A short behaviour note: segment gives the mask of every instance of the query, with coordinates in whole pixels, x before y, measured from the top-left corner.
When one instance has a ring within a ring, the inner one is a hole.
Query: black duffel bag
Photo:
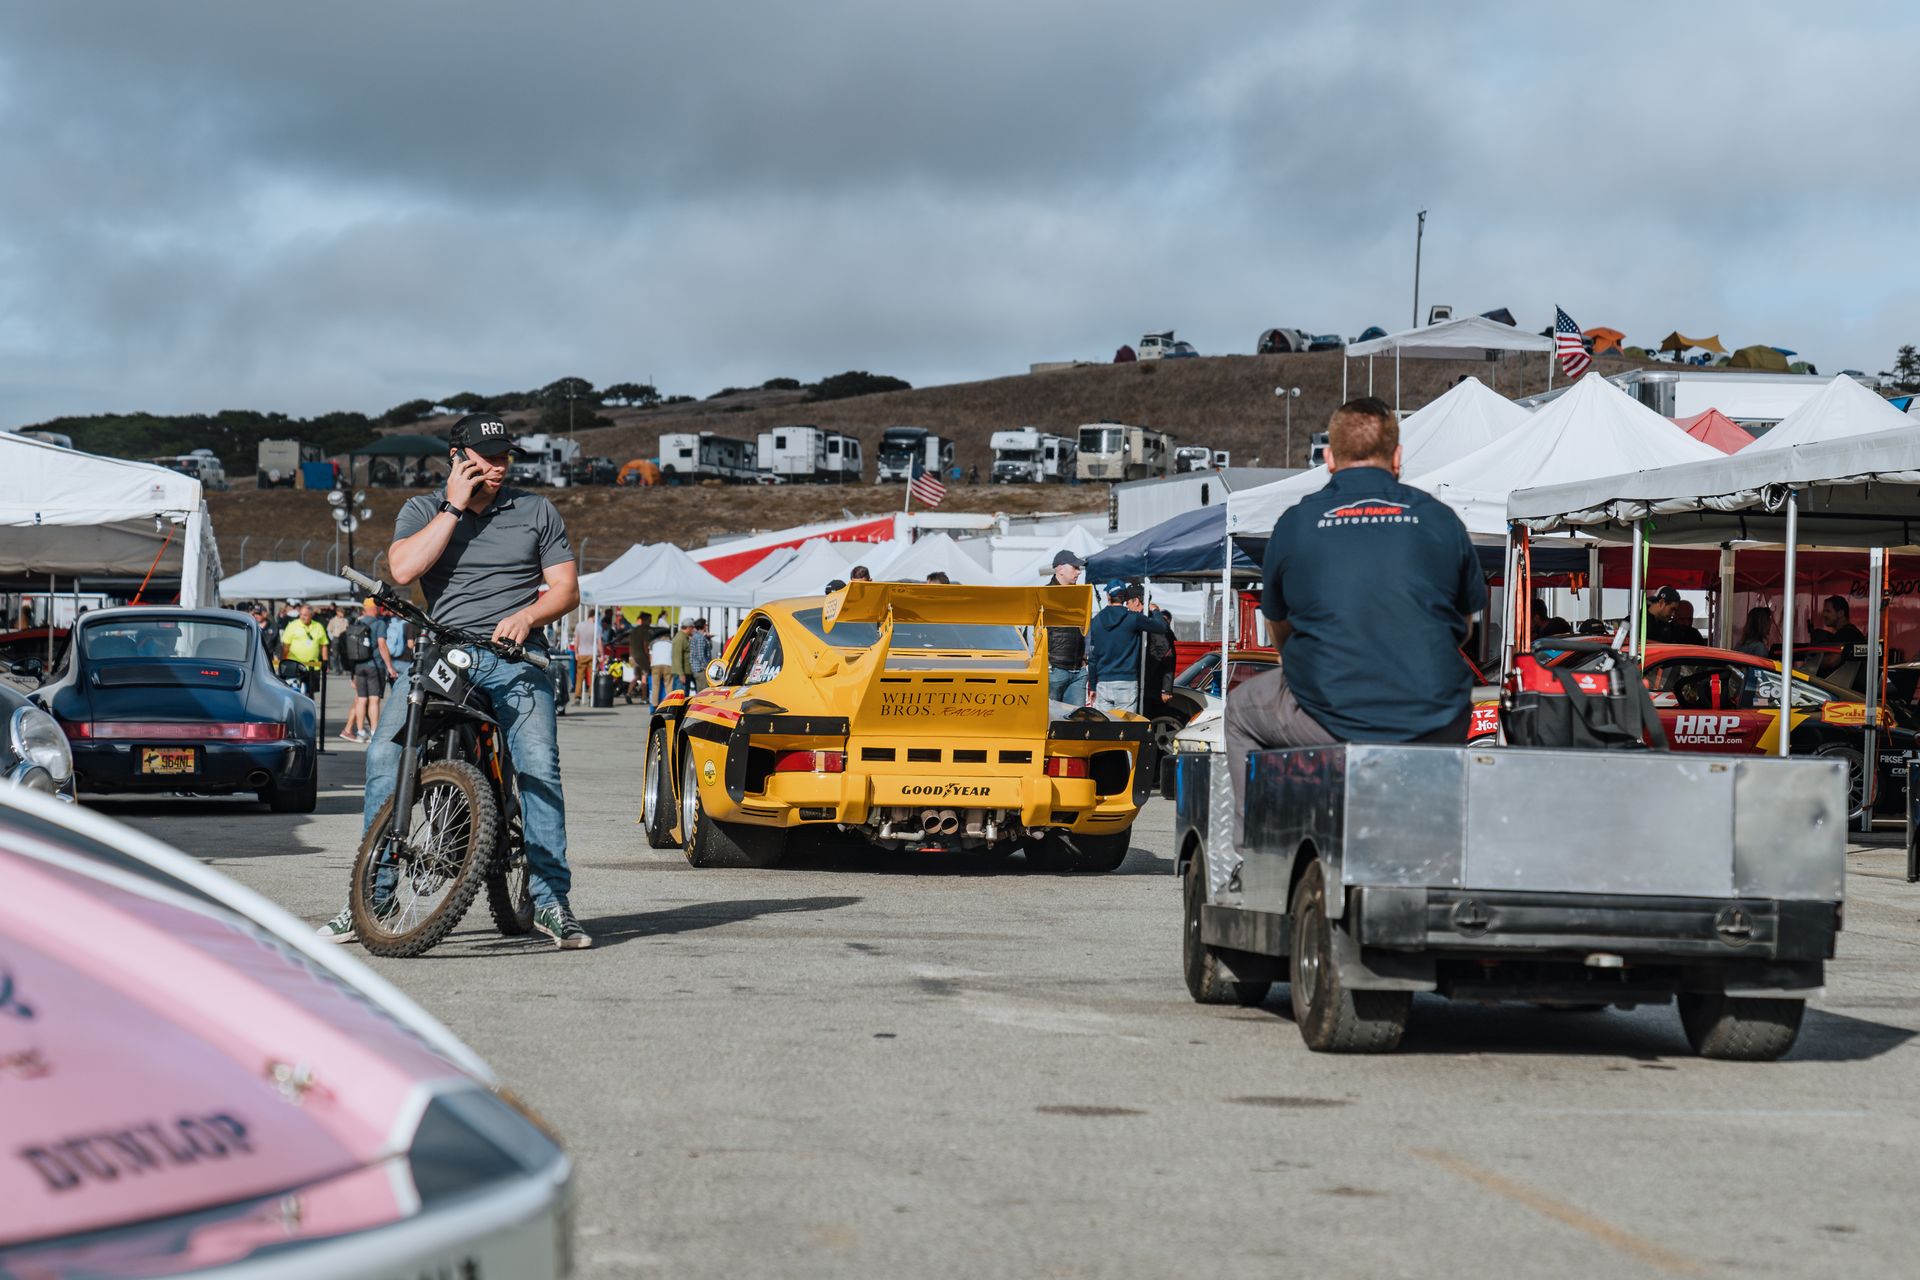
[[[1500,701],[1500,721],[1508,746],[1528,747],[1633,750],[1649,748],[1666,751],[1670,746],[1636,659],[1628,652],[1614,649],[1606,640],[1559,637],[1538,641],[1535,654],[1518,655],[1505,683]],[[1536,654],[1541,650],[1569,651],[1603,655],[1576,670],[1548,666]]]

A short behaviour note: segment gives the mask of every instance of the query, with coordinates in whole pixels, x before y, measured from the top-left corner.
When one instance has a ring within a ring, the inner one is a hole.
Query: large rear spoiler
[[[1070,626],[1085,629],[1092,614],[1092,592],[1089,586],[982,587],[958,585],[889,583],[858,581],[825,598],[822,608],[822,624],[829,633],[836,622],[882,622],[890,613],[897,622]]]

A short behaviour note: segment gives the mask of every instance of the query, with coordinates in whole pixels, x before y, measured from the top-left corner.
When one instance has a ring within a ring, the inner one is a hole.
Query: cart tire
[[[681,823],[685,839],[684,850],[688,863],[699,868],[768,868],[778,865],[785,853],[788,832],[783,828],[719,822],[708,816],[701,801],[693,754],[683,743],[683,765],[681,779]]]
[[[1205,901],[1206,876],[1204,854],[1197,854],[1188,861],[1183,878],[1183,916],[1182,957],[1185,980],[1192,999],[1200,1004],[1253,1006],[1261,1004],[1270,993],[1271,981],[1242,981],[1236,978],[1227,957],[1231,953],[1204,943],[1201,939],[1201,909]]]
[[[1050,832],[1026,845],[1027,861],[1034,869],[1046,872],[1074,874],[1104,874],[1116,870],[1124,863],[1131,846],[1131,826],[1125,831],[1099,835]]]
[[[678,847],[673,824],[676,800],[666,766],[666,733],[657,730],[649,739],[644,768],[642,822],[648,844],[652,849],[666,849]]]
[[[1307,869],[1294,893],[1290,955],[1290,990],[1293,1015],[1305,1044],[1316,1053],[1381,1053],[1394,1051],[1402,1037],[1411,1009],[1412,993],[1399,991],[1349,990],[1341,983],[1332,952],[1332,924],[1326,912],[1326,888],[1322,864],[1316,859]]]
[[[1784,998],[1735,997],[1722,992],[1705,993],[1682,993],[1676,998],[1682,1025],[1690,1045],[1700,1057],[1739,1061],[1773,1061],[1783,1056],[1795,1044],[1806,1006],[1803,1000]]]

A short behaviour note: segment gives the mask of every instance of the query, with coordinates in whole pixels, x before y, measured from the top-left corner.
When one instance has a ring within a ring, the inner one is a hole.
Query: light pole
[[[1416,256],[1413,301],[1413,316],[1412,327],[1417,328],[1420,323],[1418,305],[1420,277],[1421,251],[1424,229],[1424,221],[1427,214],[1427,210],[1420,210],[1417,215],[1416,246]]]
[[[1275,387],[1275,395],[1284,399],[1286,410],[1286,446],[1283,458],[1283,466],[1291,466],[1291,403],[1302,395],[1302,389],[1298,387]]]
[[[357,530],[362,520],[372,517],[371,508],[364,505],[366,497],[365,491],[354,491],[350,497],[346,489],[336,489],[329,492],[328,499],[337,531],[346,537],[346,567],[354,568],[353,535]]]

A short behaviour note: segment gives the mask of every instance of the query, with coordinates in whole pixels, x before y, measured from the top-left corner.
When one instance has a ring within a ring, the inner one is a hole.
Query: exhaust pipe
[[[248,775],[248,787],[257,789],[268,785],[271,781],[271,777],[265,770],[256,770]]]
[[[939,834],[941,829],[941,811],[929,808],[924,810],[920,814],[920,823],[923,834]]]
[[[961,824],[960,819],[956,811],[950,809],[941,811],[939,818],[940,823],[939,832],[944,835],[950,835],[958,832]]]

